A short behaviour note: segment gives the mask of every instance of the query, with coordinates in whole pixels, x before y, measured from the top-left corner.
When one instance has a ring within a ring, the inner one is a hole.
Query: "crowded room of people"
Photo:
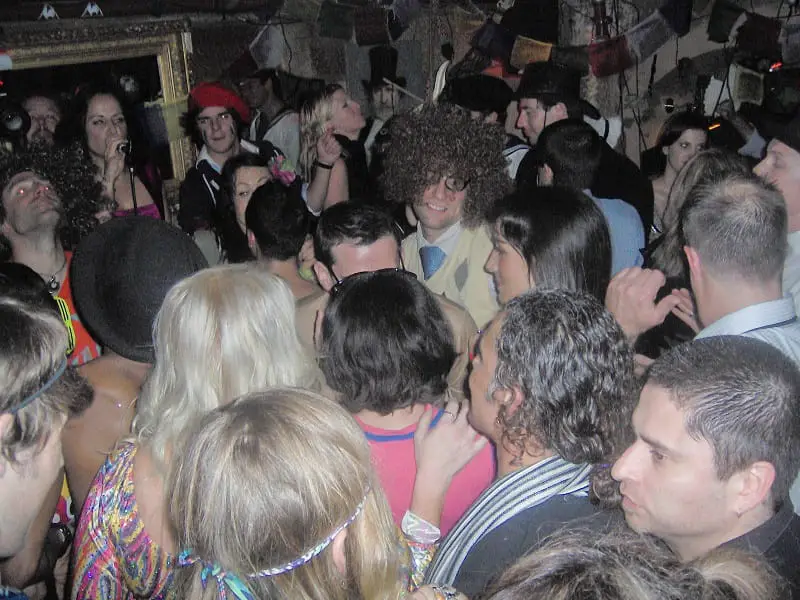
[[[800,5],[790,0],[5,0],[0,4],[0,600],[800,600]]]

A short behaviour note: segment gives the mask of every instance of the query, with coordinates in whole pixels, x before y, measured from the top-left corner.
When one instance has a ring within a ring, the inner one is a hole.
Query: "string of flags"
[[[590,72],[596,77],[604,77],[620,73],[651,56],[671,39],[688,34],[691,24],[691,0],[667,0],[663,5],[622,35],[583,46],[561,46],[517,35],[489,18],[472,37],[472,46],[493,58],[520,70],[530,62],[554,62],[586,74]],[[791,23],[746,11],[729,0],[716,0],[709,19],[708,36],[711,41],[724,43],[735,36],[738,48],[769,57],[781,58],[785,65],[800,61],[800,23]]]

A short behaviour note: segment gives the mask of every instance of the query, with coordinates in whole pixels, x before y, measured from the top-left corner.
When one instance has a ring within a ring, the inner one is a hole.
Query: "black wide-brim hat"
[[[369,49],[370,76],[370,80],[362,80],[365,90],[369,93],[376,89],[387,85],[383,78],[402,87],[406,87],[406,77],[397,76],[398,52],[395,48],[388,46],[377,46]]]
[[[160,220],[142,216],[130,216],[113,219],[100,226],[80,243],[76,250],[71,264],[70,277],[72,294],[81,321],[97,342],[127,359],[149,363],[154,361],[152,329],[155,317],[169,289],[182,279],[208,266],[203,254],[191,238],[182,231]]]
[[[564,102],[569,102],[579,107],[584,115],[592,119],[599,119],[601,115],[597,108],[580,97],[580,89],[581,74],[574,70],[549,62],[537,62],[526,65],[515,96],[517,100],[528,98],[537,99],[541,98],[553,103]]]

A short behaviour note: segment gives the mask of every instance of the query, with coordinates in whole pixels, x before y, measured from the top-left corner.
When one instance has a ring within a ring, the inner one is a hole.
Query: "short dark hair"
[[[400,243],[398,230],[390,213],[385,209],[367,205],[349,202],[343,202],[324,210],[319,219],[314,237],[314,247],[316,259],[328,267],[334,264],[332,253],[334,246],[345,243],[354,243],[359,246],[365,246],[370,245],[387,236],[393,236]]]
[[[536,287],[553,288],[587,292],[603,303],[611,274],[611,248],[608,228],[604,215],[593,201],[580,191],[558,187],[547,187],[519,191],[504,198],[495,209],[493,220],[499,233],[522,257],[526,262]]]
[[[409,272],[376,271],[361,273],[346,278],[327,304],[322,327],[322,347],[320,353],[320,365],[329,386],[340,395],[340,403],[353,414],[367,409],[384,415],[415,404],[437,401],[448,388],[447,377],[456,357],[453,335],[449,324],[433,294]]]
[[[504,440],[522,455],[531,440],[572,463],[608,463],[629,438],[630,424],[635,398],[633,353],[619,325],[598,300],[588,294],[564,290],[532,290],[510,301],[505,309],[496,342],[497,364],[489,391],[500,389],[518,389],[523,399],[521,406],[510,416],[501,405],[499,414]]]
[[[281,82],[279,74],[276,69],[269,68],[260,69],[252,74],[241,79],[256,79],[263,85],[268,81],[272,81],[272,89],[274,94],[282,101],[284,101]]]
[[[534,151],[539,165],[547,165],[553,171],[553,184],[581,190],[590,188],[601,160],[603,141],[595,130],[585,121],[578,119],[564,119],[549,125],[543,129],[537,140]]]
[[[647,383],[669,390],[673,401],[685,414],[684,425],[690,437],[706,440],[713,448],[716,473],[720,480],[725,480],[757,461],[767,461],[775,467],[775,479],[772,486],[772,498],[776,511],[788,498],[789,490],[800,469],[800,387],[800,372],[794,362],[777,349],[762,341],[741,336],[720,336],[693,340],[672,349],[658,358],[651,366],[647,374]]]
[[[182,114],[179,120],[181,127],[184,131],[185,135],[189,137],[194,145],[198,148],[202,147],[204,143],[201,132],[197,123],[197,119],[201,112],[207,107],[201,107],[190,103],[188,110]],[[243,118],[238,111],[230,107],[224,107],[231,115],[235,123],[235,130],[239,139],[241,139],[245,125]]]
[[[257,188],[253,193],[245,212],[246,228],[252,232],[264,259],[284,261],[298,256],[309,230],[309,213],[297,187],[288,187],[276,181],[270,181]]]
[[[784,199],[775,188],[752,173],[732,175],[722,180],[698,186],[692,189],[680,212],[681,238],[685,244],[694,248],[708,269],[719,276],[734,276],[757,282],[766,282],[780,276],[788,250],[786,240],[788,218]]]

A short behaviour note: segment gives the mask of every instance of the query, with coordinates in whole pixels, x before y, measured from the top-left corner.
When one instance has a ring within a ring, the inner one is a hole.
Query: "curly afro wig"
[[[109,200],[103,197],[101,184],[95,178],[95,167],[77,144],[67,147],[34,145],[25,149],[0,157],[0,194],[13,176],[23,171],[31,171],[49,180],[60,197],[63,208],[63,215],[59,228],[59,235],[65,249],[71,250],[98,224],[95,214],[109,207]],[[0,260],[7,260],[10,254],[10,248],[6,239],[0,235]],[[4,205],[0,201],[0,224],[6,217]]]
[[[505,141],[505,133],[502,126],[473,120],[468,112],[454,105],[424,105],[420,110],[396,116],[392,119],[386,141],[381,149],[383,160],[382,184],[388,201],[400,204],[421,201],[423,192],[432,180],[444,175],[462,178],[470,182],[463,208],[463,222],[468,227],[475,227],[485,222],[495,202],[511,190],[512,182],[507,173],[505,161],[502,155]]]

